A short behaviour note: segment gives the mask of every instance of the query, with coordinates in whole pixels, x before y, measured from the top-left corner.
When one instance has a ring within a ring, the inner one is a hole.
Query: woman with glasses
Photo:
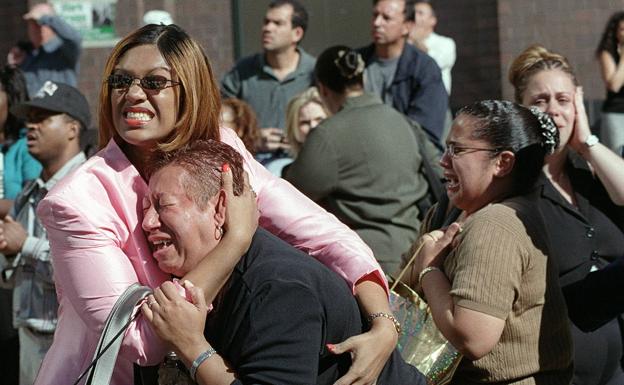
[[[256,192],[261,226],[316,257],[343,277],[356,296],[365,314],[390,313],[384,277],[369,248],[350,230],[283,181],[273,177],[256,162],[232,130],[219,128],[220,97],[208,60],[197,42],[175,25],[147,25],[124,38],[115,46],[105,66],[105,80],[100,93],[99,124],[100,151],[68,178],[58,183],[39,205],[38,214],[48,231],[60,305],[59,320],[54,340],[40,371],[37,383],[71,384],[90,363],[105,320],[115,302],[128,286],[136,282],[155,288],[171,277],[159,270],[151,255],[152,251],[181,247],[174,242],[145,238],[141,228],[143,200],[147,193],[148,159],[154,150],[172,151],[198,139],[218,139],[234,147],[243,157],[251,185]],[[184,279],[202,285],[209,303],[250,243],[256,224],[255,199],[232,198],[227,203],[229,211],[238,212],[236,229],[228,226],[221,242]],[[337,346],[341,349],[354,352],[355,361],[342,382],[373,382],[396,344],[397,336],[393,322],[384,316],[373,320],[370,332],[352,338]],[[159,363],[167,348],[156,336],[146,321],[139,317],[126,332],[110,384],[129,384],[133,378],[133,362],[142,365]],[[178,203],[164,196],[158,199],[159,210],[179,210]],[[205,271],[218,279],[202,280]]]
[[[441,333],[464,355],[451,384],[569,384],[572,373],[572,346],[567,321],[565,303],[548,252],[548,244],[544,224],[535,209],[536,197],[527,193],[540,174],[545,156],[556,148],[558,141],[557,128],[546,114],[507,101],[481,101],[465,107],[459,111],[447,139],[447,149],[440,162],[446,179],[446,190],[451,204],[462,211],[457,222],[450,225],[446,231],[436,230],[424,235],[419,242],[423,246],[411,268],[409,284],[422,292],[429,303],[434,321]],[[429,228],[430,215],[424,227]]]
[[[554,260],[567,303],[574,343],[574,385],[612,385],[624,383],[624,372],[620,364],[624,354],[620,315],[624,310],[620,285],[624,280],[624,160],[604,145],[591,133],[583,102],[582,90],[567,59],[540,46],[531,46],[514,59],[508,76],[514,88],[516,100],[526,106],[535,106],[552,117],[560,132],[560,146],[546,158],[544,171],[535,186],[539,199],[536,207],[542,214],[547,226],[547,234],[551,240],[549,257]]]

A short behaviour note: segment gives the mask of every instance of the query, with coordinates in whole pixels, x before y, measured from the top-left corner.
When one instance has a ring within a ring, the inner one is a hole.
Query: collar
[[[415,76],[418,63],[422,55],[427,55],[407,42],[404,45],[403,50],[399,58],[399,62],[397,64],[397,68],[394,79],[393,78],[393,83],[398,83],[410,78],[410,77]]]
[[[424,39],[424,41],[425,45],[429,46],[430,43],[436,40],[436,39],[440,36],[433,31]]]
[[[574,190],[574,195],[578,206],[575,206],[566,201],[545,174],[541,172],[535,187],[539,189],[539,195],[543,198],[547,199],[582,220],[587,222],[586,214],[588,211],[590,204],[585,195],[581,190],[590,186],[579,185],[578,180],[583,180],[580,174],[588,171],[589,169],[586,163],[585,164],[579,163],[577,154],[569,153],[565,166],[567,173]]]
[[[300,47],[298,46],[295,48],[299,55],[299,58],[297,66],[294,71],[288,74],[281,82],[285,82],[287,81],[303,75],[307,76],[310,71],[310,62],[313,68],[314,61],[312,57]],[[273,69],[267,62],[265,58],[265,54],[259,54],[260,66],[263,72],[276,79],[277,80],[276,76],[274,74]]]
[[[417,63],[421,55],[426,55],[426,54],[406,42],[404,45],[403,50],[399,58],[399,60],[393,81],[393,84],[408,79],[415,74]],[[373,43],[360,49],[359,52],[362,56],[367,66],[374,60],[375,54],[375,47]]]
[[[365,92],[361,95],[353,97],[347,97],[340,111],[349,109],[366,107],[374,105],[382,104],[381,98],[374,94]]]
[[[49,191],[53,188],[56,183],[70,172],[75,168],[86,161],[86,156],[81,150],[80,152],[63,165],[63,167],[56,172],[48,181],[44,182],[41,178],[37,178],[37,183],[41,189],[42,187]]]

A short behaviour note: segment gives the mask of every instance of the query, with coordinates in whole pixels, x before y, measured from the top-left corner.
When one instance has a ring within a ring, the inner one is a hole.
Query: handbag
[[[91,363],[73,384],[76,385],[87,375],[87,380],[84,385],[108,385],[112,375],[119,350],[121,346],[123,334],[139,313],[133,314],[136,305],[148,295],[152,293],[151,288],[135,283],[127,288],[114,305],[106,321]]]
[[[390,290],[390,307],[395,317],[400,323],[402,328],[398,341],[398,350],[405,361],[415,367],[426,376],[428,385],[443,385],[449,383],[462,358],[462,356],[447,340],[438,329],[434,322],[429,306],[415,291],[400,281],[406,271],[410,268],[422,246],[420,245],[395,280],[389,276]]]

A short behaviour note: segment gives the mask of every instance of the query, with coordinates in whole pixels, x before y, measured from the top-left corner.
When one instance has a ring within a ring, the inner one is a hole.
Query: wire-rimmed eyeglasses
[[[500,149],[494,148],[471,147],[467,146],[460,146],[453,143],[449,143],[446,148],[445,153],[449,155],[450,157],[455,158],[463,154],[471,153],[472,152],[485,151],[489,152],[496,153],[500,152]]]

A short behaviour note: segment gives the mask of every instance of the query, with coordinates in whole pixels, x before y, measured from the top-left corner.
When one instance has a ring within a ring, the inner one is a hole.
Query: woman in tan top
[[[420,238],[424,245],[412,269],[410,284],[421,289],[429,303],[435,323],[444,335],[464,356],[452,384],[494,383],[499,384],[569,384],[572,369],[571,344],[564,301],[554,272],[547,257],[548,243],[541,218],[533,207],[534,197],[526,194],[539,175],[546,154],[552,151],[558,143],[558,132],[551,118],[535,109],[531,110],[514,103],[498,101],[481,101],[460,110],[447,139],[447,149],[440,162],[445,171],[446,190],[451,204],[462,210],[459,220],[463,225],[460,233],[458,224],[452,224],[446,232],[433,231]]]

